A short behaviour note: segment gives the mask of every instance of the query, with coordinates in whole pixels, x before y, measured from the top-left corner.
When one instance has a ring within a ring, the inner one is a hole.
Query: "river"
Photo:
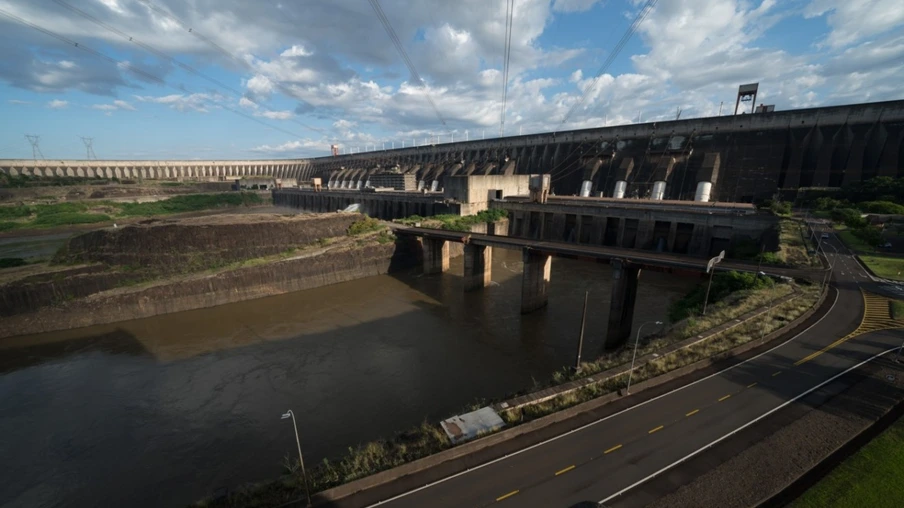
[[[461,285],[462,258],[455,258],[447,274],[422,277],[416,270],[235,304],[101,326],[0,340],[0,431],[3,453],[0,505],[9,507],[182,506],[223,489],[278,476],[283,456],[294,456],[295,444],[291,423],[279,418],[288,408],[295,411],[307,463],[338,455],[349,446],[399,431],[424,421],[437,422],[478,399],[498,398],[527,388],[573,360],[584,292],[590,290],[585,358],[599,351],[607,319],[611,274],[608,265],[554,258],[548,308],[527,316],[519,315],[521,264],[519,252],[495,250],[492,287],[464,294]],[[664,317],[669,303],[692,287],[695,280],[644,271],[638,291],[635,324]]]

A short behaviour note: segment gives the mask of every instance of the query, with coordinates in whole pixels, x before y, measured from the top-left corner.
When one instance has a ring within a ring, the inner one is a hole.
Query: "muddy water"
[[[0,340],[0,433],[4,460],[0,464],[0,505],[19,507],[92,506],[180,506],[224,488],[277,476],[282,458],[296,449],[291,425],[279,417],[287,408],[296,411],[306,459],[311,463],[338,454],[347,447],[427,420],[437,421],[479,398],[497,398],[530,386],[573,359],[584,291],[591,290],[585,352],[598,351],[605,327],[611,278],[609,266],[554,258],[549,307],[526,317],[519,314],[521,262],[519,252],[495,251],[492,287],[464,295],[461,286],[461,258],[454,259],[449,274],[420,277],[416,272],[370,278],[314,290],[214,308],[65,332]],[[685,292],[695,281],[645,271],[638,294],[636,322],[662,318],[670,301]]]

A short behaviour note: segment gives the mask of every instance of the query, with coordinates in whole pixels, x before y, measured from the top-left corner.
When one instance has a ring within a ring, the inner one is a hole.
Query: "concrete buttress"
[[[489,285],[491,280],[492,251],[492,247],[482,246],[470,244],[464,245],[464,291],[471,291],[483,288]]]
[[[551,272],[551,255],[525,248],[522,252],[523,262],[521,313],[528,313],[546,306],[548,302],[548,294]]]
[[[613,279],[608,328],[604,344],[604,348],[608,350],[614,349],[625,343],[630,336],[632,329],[632,325],[640,268],[636,265],[631,264],[621,260],[613,260],[611,264],[613,272]]]

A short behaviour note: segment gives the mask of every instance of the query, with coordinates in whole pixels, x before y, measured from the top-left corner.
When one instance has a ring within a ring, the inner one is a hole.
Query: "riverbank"
[[[208,307],[328,285],[407,268],[417,262],[416,248],[395,238],[382,227],[356,234],[355,226],[366,221],[359,214],[332,214],[323,216],[227,215],[177,220],[154,220],[128,227],[102,229],[74,237],[54,256],[54,264],[38,267],[27,266],[3,270],[0,289],[0,338],[116,322]]]

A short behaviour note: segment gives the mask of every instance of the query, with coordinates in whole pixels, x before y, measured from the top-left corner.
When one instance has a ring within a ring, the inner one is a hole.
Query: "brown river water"
[[[279,475],[283,457],[295,453],[292,424],[279,418],[289,408],[296,412],[306,463],[337,456],[349,446],[393,433],[424,421],[437,422],[478,399],[500,398],[548,378],[555,370],[573,362],[585,289],[590,291],[584,358],[598,353],[607,320],[611,273],[607,265],[554,258],[548,308],[526,316],[520,316],[521,259],[518,251],[494,251],[493,285],[481,291],[464,294],[461,283],[462,258],[455,258],[449,273],[422,277],[417,270],[219,307],[68,331],[0,340],[0,431],[3,459],[0,468],[0,507],[182,506],[226,488]],[[696,280],[644,271],[638,292],[635,323],[664,318],[668,304],[695,284]]]

